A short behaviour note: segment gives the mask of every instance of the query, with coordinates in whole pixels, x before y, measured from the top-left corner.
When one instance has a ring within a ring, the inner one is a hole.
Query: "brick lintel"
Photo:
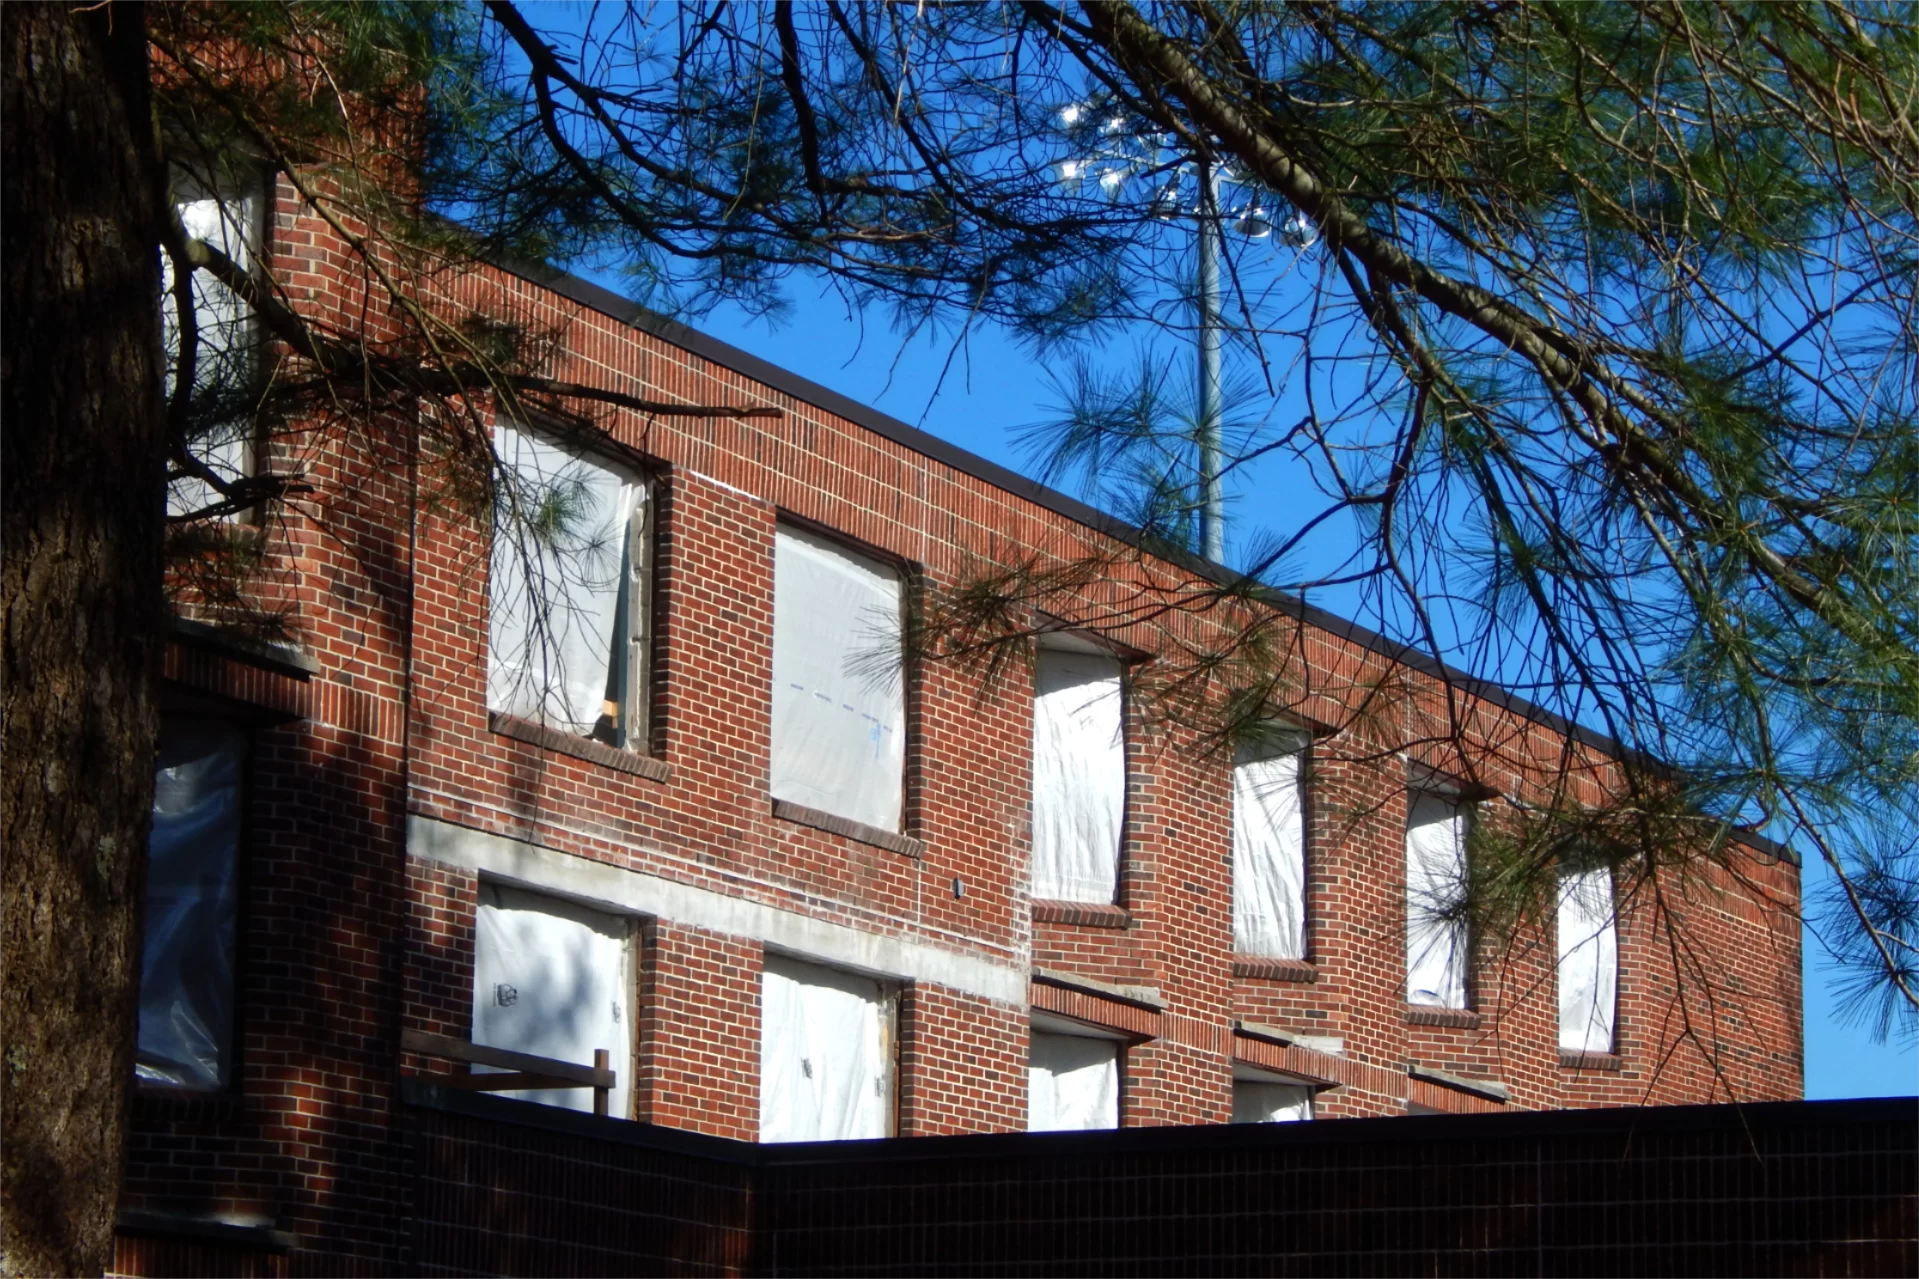
[[[1463,1077],[1416,1063],[1409,1063],[1407,1070],[1408,1075],[1412,1078],[1501,1103],[1510,1101],[1510,1088],[1498,1081]]]
[[[1036,972],[1030,985],[1030,1007],[1037,1012],[1044,1012],[1140,1039],[1160,1038],[1163,1028],[1162,1011],[1155,1005],[1090,986],[1076,979],[1063,979],[1058,975],[1042,976]]]
[[[1157,989],[1149,987],[1135,987],[1123,986],[1056,970],[1035,968],[1031,979],[1039,984],[1080,991],[1095,997],[1129,1004],[1155,1012],[1164,1011],[1164,1003]]]

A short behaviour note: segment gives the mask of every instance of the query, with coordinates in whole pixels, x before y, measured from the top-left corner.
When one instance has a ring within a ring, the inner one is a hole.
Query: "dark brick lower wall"
[[[943,1154],[880,1150],[863,1159],[800,1151],[776,1153],[763,1170],[755,1224],[755,1263],[766,1273],[807,1274],[1768,1274],[1919,1274],[1918,1106],[1801,1104],[1401,1119],[1030,1138],[1019,1150],[1002,1141],[951,1144]]]
[[[1140,1129],[1095,1134],[991,1135],[765,1147],[412,1084],[403,1111],[415,1177],[408,1268],[429,1275],[821,1274],[1919,1275],[1919,1103],[1911,1099],[1351,1120],[1292,1125]],[[228,1252],[216,1244],[122,1236],[121,1274],[327,1274],[328,1258],[295,1244],[286,1258]]]
[[[202,1276],[230,1276],[234,1279],[287,1279],[286,1256],[282,1253],[243,1244],[234,1244],[167,1233],[147,1234],[122,1228],[116,1235],[114,1264],[110,1276],[139,1276],[145,1279],[195,1279]]]
[[[762,1148],[532,1108],[518,1102],[420,1089],[409,1112],[421,1160],[417,1264],[424,1273],[597,1274],[660,1273],[856,1274],[1919,1274],[1919,1104],[1909,1100],[1775,1104],[1342,1121],[1296,1125],[1139,1129],[1108,1133],[958,1137]]]
[[[418,1180],[414,1251],[417,1273],[428,1275],[721,1275],[741,1273],[750,1262],[753,1146],[492,1098],[447,1094],[449,1102],[480,1103],[467,1115],[427,1106],[412,1110]],[[503,1107],[521,1123],[485,1117]]]

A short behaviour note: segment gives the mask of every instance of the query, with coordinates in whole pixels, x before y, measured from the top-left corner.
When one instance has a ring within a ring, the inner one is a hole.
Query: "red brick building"
[[[393,1121],[404,1077],[465,1074],[421,1033],[583,1065],[607,1051],[609,1118],[757,1141],[1794,1098],[1801,1094],[1798,868],[1758,840],[1655,907],[1598,874],[1568,875],[1557,914],[1508,944],[1471,935],[1437,910],[1470,826],[1564,767],[1596,799],[1611,781],[1612,746],[1517,699],[1457,678],[1346,622],[1282,600],[1297,669],[1265,747],[1220,753],[1131,694],[1167,645],[1208,635],[1202,617],[1106,624],[1117,603],[1204,589],[1206,566],[1157,558],[1099,512],[579,281],[485,269],[451,286],[464,306],[559,337],[550,375],[672,402],[777,408],[779,418],[602,416],[597,433],[496,420],[494,441],[529,509],[561,492],[592,524],[570,563],[506,545],[433,501],[416,468],[351,434],[317,457],[266,451],[318,490],[262,537],[294,615],[298,648],[246,646],[185,622],[170,653],[139,1088],[126,1196],[129,1223],[264,1231],[331,1269],[387,1270],[406,1243],[405,1139]],[[1042,617],[1036,658],[999,670],[901,657],[896,632],[921,601],[1015,555],[1110,557],[1108,575]],[[348,321],[360,299],[345,248],[283,188],[259,250],[304,312]],[[1429,729],[1451,681],[1470,759]],[[591,1088],[529,1093],[533,1099],[590,1110]]]

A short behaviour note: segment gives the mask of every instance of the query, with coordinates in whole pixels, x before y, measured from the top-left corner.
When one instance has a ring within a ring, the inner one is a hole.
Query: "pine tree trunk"
[[[5,1051],[0,1066],[0,1266],[8,1275],[98,1274],[110,1264],[132,1073],[145,850],[151,801],[157,672],[166,611],[161,594],[164,472],[158,319],[158,212],[163,198],[152,136],[144,14],[137,4],[13,4],[1,5],[4,283],[0,285],[4,569],[0,569],[0,811],[5,841],[0,952]]]

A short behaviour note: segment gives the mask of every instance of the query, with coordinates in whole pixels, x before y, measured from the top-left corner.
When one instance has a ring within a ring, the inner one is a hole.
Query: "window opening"
[[[156,766],[137,1037],[136,1078],[142,1082],[205,1090],[224,1088],[231,1076],[235,1003],[235,968],[245,737],[237,727],[219,721],[170,718],[163,723]]]
[[[1123,668],[1117,657],[1047,645],[1039,650],[1035,673],[1034,740],[1032,795],[1033,898],[1109,903],[1116,901],[1126,793],[1126,766],[1123,721]]]
[[[1563,873],[1559,880],[1557,926],[1560,1048],[1573,1052],[1606,1053],[1613,1051],[1618,964],[1615,907],[1611,873],[1606,867]]]
[[[1045,1032],[1035,1029],[1030,1036],[1028,1082],[1029,1132],[1114,1129],[1119,1126],[1119,1065],[1123,1044],[1115,1039],[1077,1034]]]
[[[1235,762],[1233,778],[1233,890],[1235,950],[1242,954],[1298,959],[1306,955],[1305,918],[1304,744],[1290,744],[1288,749],[1242,750]]]
[[[1412,793],[1406,838],[1406,1001],[1410,1004],[1456,1009],[1468,1008],[1467,980],[1469,949],[1468,925],[1461,911],[1466,887],[1466,836],[1471,813],[1468,805],[1451,796],[1421,791]]]
[[[893,1003],[890,991],[877,980],[768,955],[762,975],[760,1089],[760,1141],[775,1142],[865,1139],[892,1135]]]
[[[811,533],[782,525],[776,532],[770,782],[773,797],[889,831],[900,830],[905,760],[905,697],[901,623],[901,580],[897,570]]]
[[[192,395],[194,404],[188,448],[192,456],[228,482],[255,474],[253,407],[256,390],[256,322],[248,303],[205,270],[194,270],[189,281],[196,331]],[[256,269],[260,239],[261,195],[195,196],[175,203],[187,235],[210,244],[248,271]],[[179,361],[182,333],[173,293],[175,268],[170,254],[161,253],[164,394],[171,399]],[[168,515],[185,516],[214,506],[224,500],[211,483],[197,476],[177,476],[168,487]],[[232,519],[240,512],[228,511],[224,518]]]
[[[1274,1123],[1307,1121],[1314,1117],[1313,1105],[1314,1089],[1309,1085],[1244,1066],[1235,1066],[1233,1076],[1233,1124]]]
[[[608,1099],[608,1114],[624,1118],[631,1113],[633,982],[630,920],[557,898],[483,881],[476,918],[472,1042],[590,1067],[596,1049],[606,1049],[617,1078]],[[595,1097],[591,1088],[505,1090],[500,1095],[591,1113]],[[495,1068],[475,1065],[473,1071],[491,1073]]]
[[[648,483],[516,426],[497,425],[494,444],[505,470],[492,548],[489,594],[488,705],[496,711],[623,749],[645,748],[647,609],[650,566],[648,524],[651,496]]]

